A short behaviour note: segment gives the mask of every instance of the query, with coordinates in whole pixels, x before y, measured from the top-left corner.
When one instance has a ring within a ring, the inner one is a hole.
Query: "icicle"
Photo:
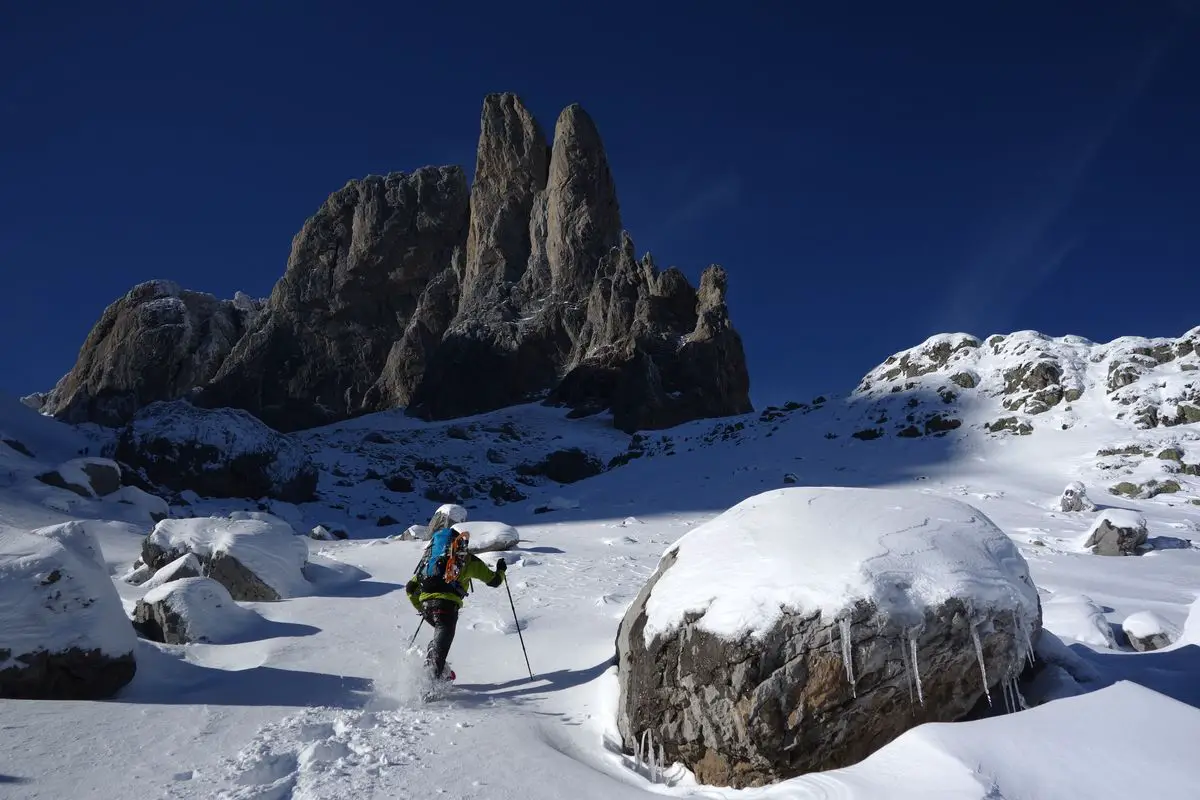
[[[853,697],[857,697],[856,687],[852,659],[852,643],[850,637],[850,621],[848,617],[843,617],[839,622],[842,644],[842,656],[848,680],[852,687]]]
[[[661,781],[665,768],[665,754],[663,744],[660,739],[657,754],[657,760],[659,775],[659,780]]]
[[[1012,616],[1016,640],[1018,644],[1019,651],[1017,661],[1026,660],[1031,668],[1035,665],[1035,656],[1031,640],[1028,632],[1026,628],[1020,624],[1016,610],[1012,610]]]
[[[911,659],[912,660],[919,703],[923,706],[923,691],[919,669],[916,635],[915,633],[910,636]]]
[[[982,646],[976,625],[972,624],[971,629],[974,645],[981,672],[984,687],[989,706],[992,705],[988,683],[987,675]]]

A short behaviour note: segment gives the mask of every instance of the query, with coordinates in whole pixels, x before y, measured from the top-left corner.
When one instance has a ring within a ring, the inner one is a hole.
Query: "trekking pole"
[[[423,616],[422,616],[417,628],[414,632],[409,644],[409,648],[412,647],[423,624],[424,620]]]
[[[527,669],[531,680],[535,679],[534,678],[529,662],[528,655],[524,644],[519,622],[513,601],[512,595],[505,574],[504,583],[507,591],[514,617],[514,621],[520,641],[524,657],[527,665]]]

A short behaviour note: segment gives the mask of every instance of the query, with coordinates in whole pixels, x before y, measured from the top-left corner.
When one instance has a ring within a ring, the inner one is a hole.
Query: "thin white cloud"
[[[1090,129],[1085,138],[1055,159],[1041,180],[1026,188],[1027,200],[1012,210],[1007,218],[992,220],[988,231],[961,272],[958,281],[935,320],[935,330],[957,330],[968,325],[1005,327],[1019,307],[1060,269],[1083,238],[1080,233],[1065,238],[1052,230],[1070,207],[1094,162],[1154,77],[1168,48],[1167,38],[1154,44],[1116,93],[1104,117]],[[994,331],[990,329],[974,331],[982,335]]]

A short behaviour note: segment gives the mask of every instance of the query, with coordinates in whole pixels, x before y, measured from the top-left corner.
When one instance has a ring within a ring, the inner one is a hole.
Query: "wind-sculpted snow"
[[[228,518],[167,519],[159,522],[146,540],[143,550],[143,561],[153,568],[158,569],[189,553],[194,554],[206,568],[205,574],[222,582],[234,595],[235,599],[252,600],[272,600],[306,594],[310,589],[303,570],[308,559],[308,549],[304,538],[298,537],[287,523],[265,514],[235,514]]]
[[[927,610],[956,597],[982,613],[1013,612],[1030,634],[1037,625],[1038,599],[1025,562],[1009,538],[977,509],[960,502],[927,497],[914,492],[800,487],[774,490],[748,499],[681,538],[670,550],[676,562],[659,580],[646,603],[645,643],[672,631],[690,615],[698,614],[697,627],[724,638],[765,635],[782,615],[819,613],[824,621],[838,619],[863,599],[876,605],[884,616],[901,627],[919,624]]]

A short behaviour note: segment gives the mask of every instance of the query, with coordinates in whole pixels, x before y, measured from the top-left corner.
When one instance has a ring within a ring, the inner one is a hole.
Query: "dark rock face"
[[[136,672],[134,655],[109,656],[98,650],[71,649],[53,654],[43,650],[16,658],[20,664],[0,671],[0,697],[14,699],[89,700],[105,699],[111,697],[132,680]],[[0,658],[8,658],[8,652],[0,649]]]
[[[269,428],[246,412],[232,409],[207,410],[195,407],[184,401],[154,404],[142,410],[122,432],[117,445],[117,458],[137,470],[151,483],[176,490],[190,489],[204,496],[223,497],[274,498],[291,502],[304,502],[314,498],[318,472],[304,448],[292,439]]]
[[[395,343],[401,339],[431,279],[449,266],[465,237],[468,212],[466,176],[458,167],[443,167],[353,181],[332,195],[295,237],[284,277],[277,283],[258,325],[239,342],[199,399],[208,407],[229,406],[245,409],[277,429],[285,431],[312,427],[378,409],[366,404]]]
[[[1115,524],[1107,519],[1100,519],[1084,546],[1090,548],[1094,554],[1106,556],[1124,556],[1140,554],[1140,548],[1147,543],[1148,532],[1144,519],[1139,520],[1137,524],[1123,525]]]
[[[764,639],[725,640],[696,626],[696,613],[680,629],[645,644],[646,604],[656,582],[674,563],[674,553],[669,551],[622,621],[617,638],[620,703],[617,723],[626,746],[631,750],[647,730],[667,761],[680,761],[693,770],[700,783],[738,787],[757,786],[814,771],[853,765],[917,724],[962,720],[986,693],[971,630],[977,630],[988,679],[997,683],[1021,672],[1026,643],[1011,612],[997,612],[974,628],[970,620],[980,613],[954,598],[927,612],[917,636],[891,628],[872,603],[859,602],[845,626],[822,621],[820,615],[785,614]],[[851,652],[855,681],[851,684],[842,656],[845,647]],[[919,668],[921,697],[914,691],[913,653]],[[991,687],[991,699],[1002,703],[1000,687]]]
[[[541,475],[561,484],[570,484],[600,474],[604,468],[602,463],[594,456],[578,448],[569,448],[551,453],[543,460],[535,464],[520,465],[517,470],[519,474],[531,476]]]
[[[128,421],[138,409],[154,401],[178,399],[212,378],[234,346],[257,319],[262,304],[242,294],[227,302],[203,293],[188,291],[169,281],[152,281],[140,284],[108,307],[85,341],[75,366],[43,400],[40,410],[70,423],[94,422],[115,427]]]
[[[581,416],[611,409],[621,429],[662,428],[693,419],[750,411],[748,375],[741,341],[728,318],[725,271],[710,266],[696,291],[678,269],[660,272],[648,257],[636,261],[632,241],[622,230],[615,183],[596,124],[577,104],[562,111],[550,147],[538,123],[514,94],[490,94],[484,101],[473,187],[468,191],[465,175],[458,167],[429,168],[354,181],[332,195],[295,237],[285,274],[264,307],[209,347],[180,346],[186,326],[176,320],[186,299],[163,302],[148,289],[113,306],[171,310],[175,317],[142,326],[157,332],[130,361],[131,336],[103,333],[117,327],[106,313],[69,378],[93,372],[92,362],[138,365],[121,379],[143,374],[170,376],[169,387],[122,394],[103,405],[49,403],[61,417],[121,425],[149,401],[181,397],[196,388],[198,406],[243,408],[279,431],[293,431],[397,406],[425,419],[447,419],[546,398]],[[193,353],[201,366],[178,368],[180,352]]]
[[[36,476],[38,480],[48,485],[65,489],[85,498],[103,497],[119,490],[122,485],[122,474],[120,466],[111,460],[99,458],[80,458],[67,462],[56,469]]]

